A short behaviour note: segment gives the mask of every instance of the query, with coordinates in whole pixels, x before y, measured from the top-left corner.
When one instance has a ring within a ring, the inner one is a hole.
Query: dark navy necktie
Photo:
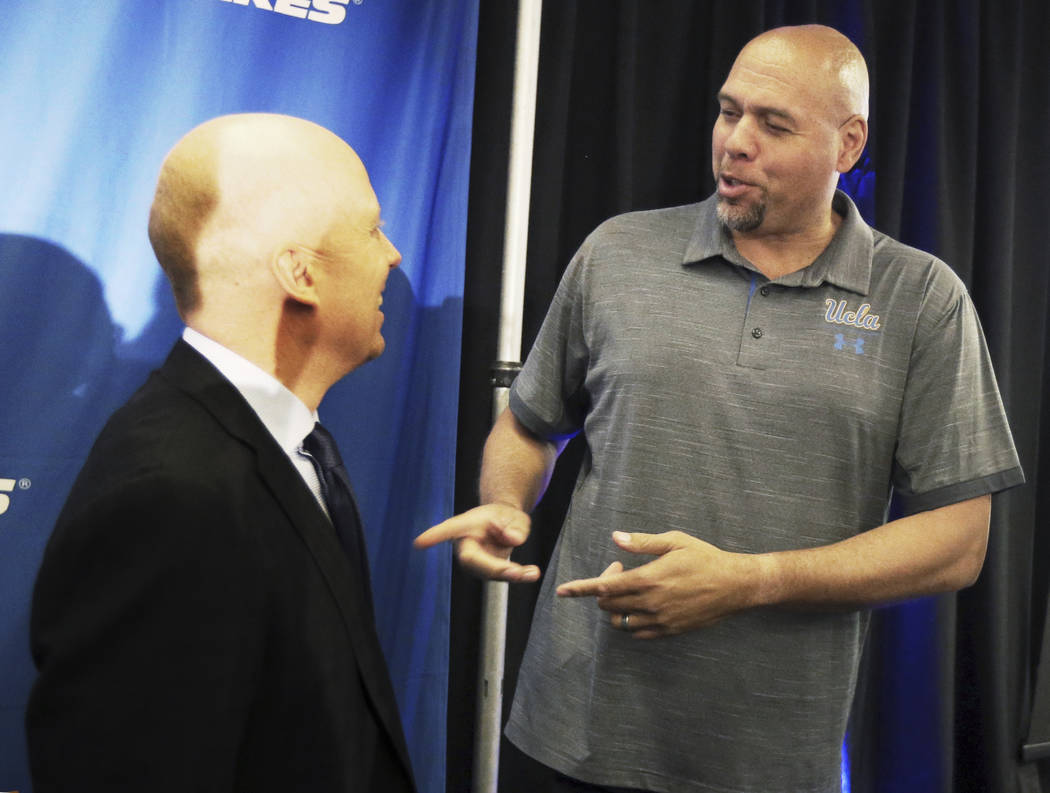
[[[351,618],[348,625],[358,669],[376,720],[377,730],[385,728],[390,735],[400,735],[396,703],[376,628],[367,554],[360,516],[345,467],[333,437],[320,423],[316,423],[313,430],[303,441],[303,447],[317,471],[324,499],[340,542],[349,561],[351,571],[360,587],[360,597],[350,613]],[[364,745],[374,746],[381,738],[378,732],[363,723],[360,738]]]
[[[373,615],[373,609],[368,560],[360,517],[347,472],[333,437],[320,423],[315,423],[314,430],[303,440],[303,447],[317,471],[324,499],[332,522],[353,570],[358,574],[363,585],[363,594],[369,615]]]

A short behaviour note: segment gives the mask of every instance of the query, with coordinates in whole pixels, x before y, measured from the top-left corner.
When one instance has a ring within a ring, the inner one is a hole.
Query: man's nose
[[[392,269],[398,266],[402,262],[402,257],[399,251],[384,233],[384,239],[389,249],[389,268]]]
[[[724,147],[727,154],[734,159],[753,159],[757,151],[757,144],[753,120],[745,114],[734,124],[731,131],[725,140]]]

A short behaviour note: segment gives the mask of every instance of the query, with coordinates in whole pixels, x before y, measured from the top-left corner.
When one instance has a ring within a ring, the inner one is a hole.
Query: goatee
[[[717,217],[724,227],[732,231],[743,232],[749,232],[758,228],[763,222],[766,208],[765,201],[747,206],[735,205],[720,197],[717,203]]]

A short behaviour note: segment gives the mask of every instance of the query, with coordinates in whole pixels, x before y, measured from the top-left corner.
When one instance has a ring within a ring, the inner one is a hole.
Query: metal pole
[[[498,350],[498,359],[503,362],[518,362],[521,356],[521,338],[532,162],[542,6],[542,0],[519,0],[505,222]],[[508,584],[504,582],[485,582],[484,588],[472,791],[476,793],[497,793],[508,593]],[[493,419],[506,407],[509,395],[509,381],[494,378]],[[513,371],[518,364],[497,364],[496,370]]]
[[[498,785],[506,630],[509,583],[497,581],[488,581],[483,584],[481,640],[479,651],[478,688],[472,788],[474,793],[496,793]],[[509,399],[509,387],[495,387],[493,397],[493,410],[494,418],[506,406]]]

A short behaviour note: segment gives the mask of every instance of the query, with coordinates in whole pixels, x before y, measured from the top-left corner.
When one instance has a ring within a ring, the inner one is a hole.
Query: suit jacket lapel
[[[338,605],[355,652],[364,684],[375,710],[407,769],[411,767],[389,674],[376,634],[371,606],[355,593],[354,575],[332,525],[283,451],[236,388],[191,346],[179,340],[158,374],[202,404],[229,433],[255,450],[259,476],[279,503],[308,548]],[[365,554],[362,564],[369,564]]]
[[[288,460],[278,448],[279,457],[261,452],[258,457],[260,474],[283,507],[308,547],[338,604],[353,645],[362,677],[375,710],[407,767],[410,768],[396,703],[386,664],[375,629],[370,603],[362,600],[359,587],[369,583],[357,581],[334,529],[306,487],[288,487]],[[308,512],[312,519],[300,520]],[[361,562],[368,565],[366,554]]]

